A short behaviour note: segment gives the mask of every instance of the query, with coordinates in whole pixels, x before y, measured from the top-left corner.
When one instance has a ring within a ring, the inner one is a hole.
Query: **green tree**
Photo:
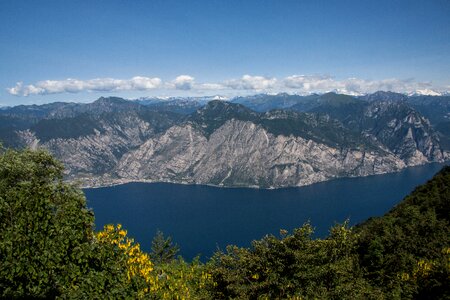
[[[150,256],[152,260],[155,264],[163,264],[168,263],[174,259],[175,259],[179,251],[179,248],[177,244],[173,244],[171,236],[165,238],[163,232],[157,230],[156,234],[152,241],[151,251]]]
[[[77,188],[63,182],[63,166],[46,151],[18,150],[2,150],[0,157],[0,298],[137,298],[150,292],[151,263],[139,249],[139,245],[125,237],[127,231],[116,229],[105,231],[95,234],[93,230],[94,220],[93,213],[87,208],[84,194]]]
[[[203,264],[197,263],[188,264],[181,260],[172,260],[179,249],[171,243],[171,239],[159,234],[162,249],[158,255],[161,262],[169,262],[156,271],[148,255],[141,251],[138,243],[127,237],[127,232],[119,226],[107,225],[104,230],[97,233],[93,231],[94,218],[92,213],[86,206],[86,199],[79,189],[63,182],[63,166],[46,151],[18,150],[0,148],[0,298],[91,299],[174,299],[181,294],[186,299],[191,295],[201,292],[201,288],[210,278],[202,272]],[[165,273],[165,277],[160,276],[160,269]]]
[[[87,209],[85,198],[81,191],[63,182],[63,166],[45,151],[35,151],[27,150],[19,151],[2,149],[0,157],[0,291],[2,297],[12,297],[16,298],[31,297],[54,297],[60,295],[65,287],[71,286],[83,272],[84,257],[90,252],[93,235],[93,213]]]
[[[365,277],[384,290],[388,298],[450,299],[450,266],[449,262],[450,236],[450,167],[446,166],[427,183],[418,187],[400,203],[384,216],[370,219],[355,228],[358,233],[358,250],[362,267],[366,270]],[[424,266],[429,269],[424,272]]]
[[[241,248],[234,246],[229,246],[226,253],[217,252],[208,265],[213,284],[208,286],[213,299],[296,299],[374,299],[381,298],[380,291],[371,287],[363,277],[363,272],[359,266],[356,250],[356,236],[346,223],[332,228],[329,237],[325,239],[312,239],[313,230],[310,224],[306,224],[302,227],[294,230],[292,235],[283,230],[281,238],[269,235],[258,241],[254,241],[251,248]]]

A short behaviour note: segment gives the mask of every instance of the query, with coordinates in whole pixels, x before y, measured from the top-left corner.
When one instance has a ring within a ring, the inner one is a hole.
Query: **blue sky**
[[[101,96],[114,95],[129,98],[148,96],[242,95],[269,92],[309,93],[333,90],[351,94],[370,92],[380,89],[402,92],[450,90],[450,1],[364,1],[299,1],[276,0],[272,1],[169,1],[39,1],[1,0],[0,5],[0,105],[43,103],[57,101],[91,101]]]

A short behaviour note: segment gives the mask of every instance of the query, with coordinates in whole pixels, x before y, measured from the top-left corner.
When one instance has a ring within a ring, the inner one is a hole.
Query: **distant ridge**
[[[408,96],[396,93],[380,91],[366,96],[357,97],[332,92],[305,96],[282,94],[272,95],[262,94],[225,100],[213,100],[217,97],[125,100],[117,97],[102,97],[91,103],[60,103],[4,108],[0,110],[0,138],[7,147],[45,147],[65,163],[68,179],[79,179],[87,186],[98,186],[130,181],[157,181],[271,188],[304,185],[340,177],[363,176],[397,171],[405,167],[450,159],[450,96]]]

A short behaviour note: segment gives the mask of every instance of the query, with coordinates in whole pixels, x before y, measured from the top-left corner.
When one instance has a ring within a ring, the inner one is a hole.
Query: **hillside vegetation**
[[[253,243],[249,249],[229,245],[224,252],[218,252],[205,264],[197,259],[188,263],[180,257],[176,258],[178,247],[160,233],[153,240],[151,253],[144,253],[121,225],[108,225],[100,232],[93,231],[94,217],[86,205],[86,199],[81,191],[63,181],[63,166],[45,151],[1,149],[0,158],[0,297],[5,298],[130,299],[450,299],[450,167],[445,167],[429,182],[419,187],[383,217],[371,219],[353,229],[345,222],[331,228],[329,236],[323,239],[312,239],[313,228],[311,224],[306,224],[290,233],[282,229],[279,236],[269,235]]]

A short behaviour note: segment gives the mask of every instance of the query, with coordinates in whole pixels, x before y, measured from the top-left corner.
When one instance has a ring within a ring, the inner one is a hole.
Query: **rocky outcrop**
[[[19,135],[23,143],[33,148],[39,146],[49,150],[53,154],[64,163],[66,173],[70,178],[74,178],[100,176],[106,173],[114,172],[115,168],[123,154],[139,146],[150,136],[154,133],[153,128],[134,114],[128,115],[121,115],[121,118],[112,120],[104,119],[99,121],[99,127],[101,130],[94,129],[94,134],[83,136],[76,138],[55,138],[42,142],[31,130],[20,131]]]
[[[173,127],[163,134],[150,139],[137,149],[126,154],[119,163],[117,169],[117,177],[138,180],[163,181],[232,186],[279,187],[300,186],[343,176],[362,176],[396,171],[405,167],[405,163],[392,154],[381,152],[367,152],[355,149],[338,149],[298,137],[290,136],[276,136],[268,132],[263,128],[250,122],[230,120],[218,129],[207,139],[201,132],[190,125]]]
[[[439,138],[427,119],[405,103],[392,101],[379,101],[370,103],[366,108],[362,119],[360,125],[364,133],[370,136],[381,145],[383,145],[393,153],[404,161],[408,166],[423,164],[429,161],[442,161],[445,155],[440,146]]]

